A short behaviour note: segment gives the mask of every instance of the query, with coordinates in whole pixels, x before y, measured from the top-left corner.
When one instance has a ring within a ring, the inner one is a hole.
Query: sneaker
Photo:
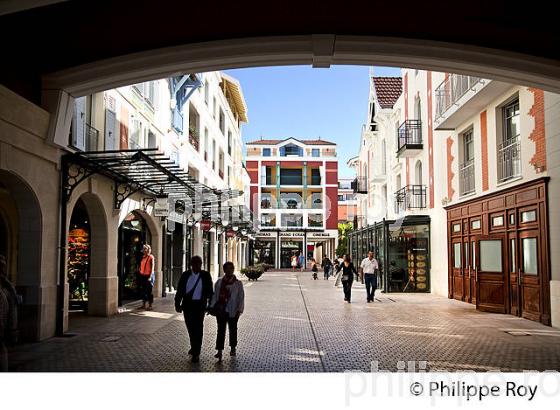
[[[230,351],[230,356],[236,356],[236,348],[234,347],[232,347]]]
[[[147,308],[146,309],[146,310],[151,311],[153,310],[152,304],[149,304]]]

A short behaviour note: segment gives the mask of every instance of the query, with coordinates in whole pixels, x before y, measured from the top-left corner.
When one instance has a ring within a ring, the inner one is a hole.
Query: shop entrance
[[[253,247],[253,263],[256,264],[261,263],[265,263],[270,265],[275,266],[275,259],[276,245],[274,240],[269,241],[261,240],[255,240]]]
[[[89,295],[89,289],[88,282],[90,274],[90,253],[91,249],[90,234],[90,225],[89,216],[83,201],[79,199],[75,206],[71,216],[67,242],[67,279],[69,287],[69,311],[87,311]]]
[[[165,282],[164,288],[166,288],[170,291],[177,288],[178,282],[183,270],[184,255],[185,255],[183,243],[183,225],[168,220],[166,231],[163,258],[164,274]]]
[[[291,259],[292,255],[299,256],[303,251],[303,241],[289,240],[287,241],[282,241],[281,244],[280,256],[281,268],[291,268]]]
[[[151,234],[143,217],[138,213],[134,211],[127,215],[119,228],[118,259],[119,295],[119,306],[135,300],[139,299],[138,277],[143,245],[151,243]]]

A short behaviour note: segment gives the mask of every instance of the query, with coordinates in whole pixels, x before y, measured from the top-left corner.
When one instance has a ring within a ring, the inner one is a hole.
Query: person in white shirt
[[[373,302],[376,289],[377,285],[377,275],[379,268],[378,261],[374,258],[374,254],[373,250],[368,252],[368,257],[362,260],[360,267],[362,277],[365,281],[367,297],[367,303]]]

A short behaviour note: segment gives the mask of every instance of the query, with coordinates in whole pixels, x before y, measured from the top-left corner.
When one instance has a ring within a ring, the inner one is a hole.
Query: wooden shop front
[[[550,325],[550,293],[549,289],[550,271],[548,239],[547,186],[548,177],[545,177],[447,207],[448,251],[449,259],[448,263],[449,297],[470,303],[476,304],[477,309],[490,312],[511,314]]]

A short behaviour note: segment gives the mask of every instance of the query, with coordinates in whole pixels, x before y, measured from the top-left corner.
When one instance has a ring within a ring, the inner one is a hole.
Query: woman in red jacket
[[[143,303],[142,308],[149,310],[152,310],[153,298],[153,288],[155,277],[155,261],[154,257],[151,253],[151,246],[146,243],[143,247],[143,255],[142,259],[140,263],[140,283],[139,283],[142,295],[142,299]],[[148,307],[146,307],[146,303],[148,303]]]

